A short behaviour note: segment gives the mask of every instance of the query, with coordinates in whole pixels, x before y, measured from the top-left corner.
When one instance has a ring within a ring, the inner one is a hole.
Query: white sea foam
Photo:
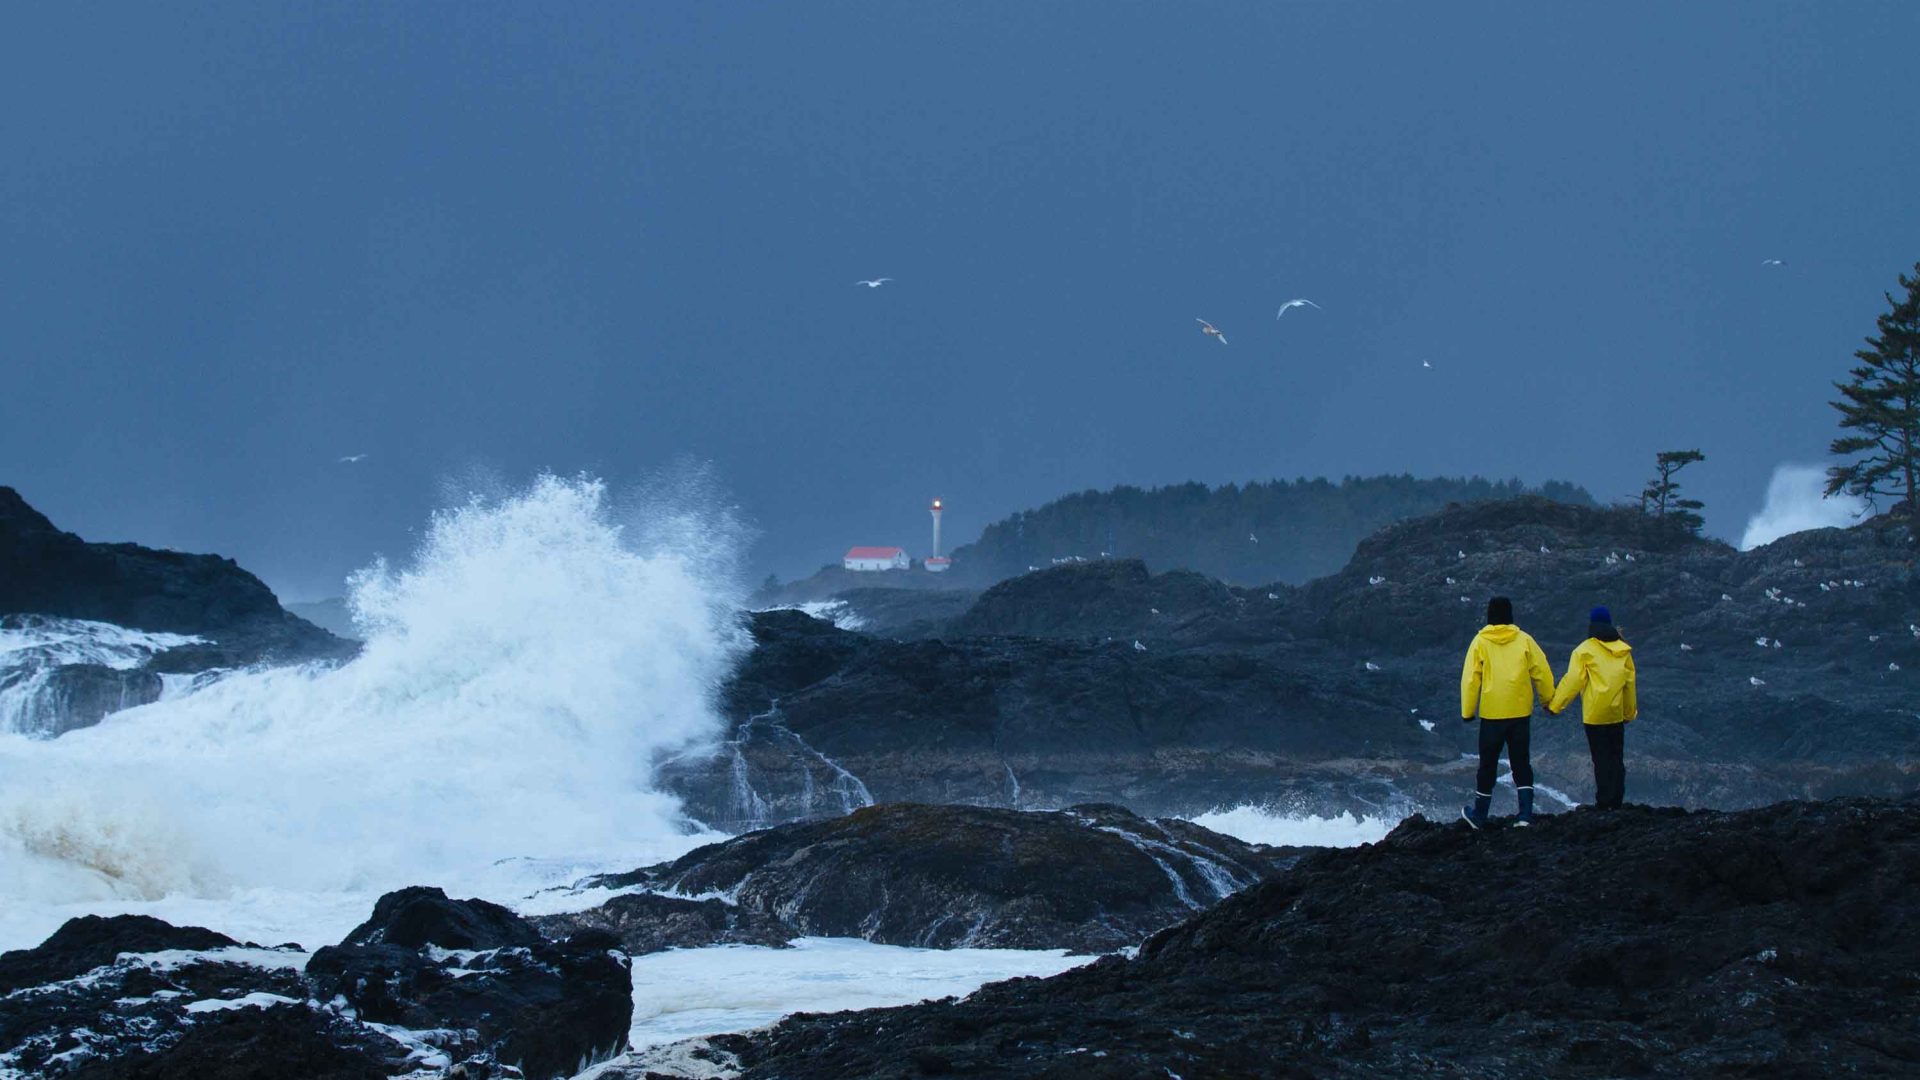
[[[1331,817],[1279,813],[1264,807],[1244,805],[1230,809],[1213,811],[1190,819],[1196,824],[1247,842],[1279,846],[1351,847],[1380,840],[1399,822],[1394,819],[1371,816],[1358,816],[1345,812]]]
[[[1819,466],[1784,464],[1776,468],[1770,480],[1763,508],[1749,519],[1740,544],[1741,550],[1749,550],[1793,533],[1822,527],[1846,527],[1856,523],[1870,507],[1863,499],[1848,495],[1825,496],[1826,472]]]
[[[134,630],[110,623],[30,614],[0,614],[0,731],[42,736],[61,730],[67,711],[67,699],[54,675],[64,665],[97,665],[119,671],[131,671],[169,649],[204,641],[195,636]],[[134,703],[123,694],[122,706]]]
[[[93,663],[123,671],[138,667],[159,652],[205,640],[197,636],[141,631],[103,622],[28,614],[0,616],[0,669],[29,662],[46,665]]]
[[[368,898],[387,888],[421,883],[501,894],[587,866],[633,866],[692,846],[674,801],[649,787],[654,757],[717,736],[721,724],[709,700],[745,643],[710,551],[726,529],[700,525],[702,510],[647,502],[623,527],[598,480],[544,477],[511,497],[477,498],[435,515],[412,564],[403,570],[378,563],[353,579],[355,612],[370,632],[363,655],[345,665],[237,673],[189,695],[114,714],[101,724],[45,742],[0,733],[0,933],[27,932],[75,909],[222,905],[273,895],[312,897],[309,906],[332,911],[331,897]],[[303,940],[259,924],[267,941]],[[195,920],[232,933],[228,919]]]
[[[854,611],[848,601],[835,599],[776,605],[755,610],[767,611],[784,610],[797,610],[814,618],[828,622],[840,629],[852,631],[863,630],[868,624],[868,620]]]
[[[788,949],[740,946],[662,952],[633,958],[635,1008],[632,1039],[636,1049],[706,1035],[749,1030],[769,1024],[795,1011],[821,1012],[882,1007],[969,993],[985,983],[1020,976],[1048,976],[1092,961],[1092,956],[1069,956],[1062,950],[1033,951],[986,949],[931,950],[878,945],[860,940],[803,938]]]

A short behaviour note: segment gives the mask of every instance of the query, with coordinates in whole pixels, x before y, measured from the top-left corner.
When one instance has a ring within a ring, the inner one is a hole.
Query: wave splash
[[[671,846],[686,829],[674,799],[650,789],[653,760],[717,736],[722,726],[711,697],[748,642],[734,617],[735,596],[710,548],[737,535],[716,509],[648,506],[617,514],[600,480],[546,475],[518,494],[474,498],[434,515],[412,563],[400,570],[378,561],[351,580],[353,607],[367,635],[364,653],[344,665],[237,673],[191,695],[119,712],[100,724],[47,742],[0,735],[0,899],[79,902],[106,897],[214,896],[235,888],[368,891],[422,882],[452,883],[499,860],[523,857],[601,859]]]

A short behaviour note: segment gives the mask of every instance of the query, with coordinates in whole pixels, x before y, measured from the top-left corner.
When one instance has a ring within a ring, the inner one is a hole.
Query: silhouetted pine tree
[[[1842,415],[1840,426],[1851,433],[1834,440],[1830,453],[1856,459],[1828,469],[1827,496],[1844,491],[1871,500],[1881,496],[1894,498],[1910,513],[1920,510],[1920,492],[1915,489],[1920,472],[1920,264],[1916,264],[1914,276],[1898,278],[1907,295],[1898,301],[1890,292],[1886,297],[1890,310],[1877,318],[1878,336],[1865,339],[1869,348],[1854,352],[1861,365],[1850,370],[1851,381],[1834,384],[1842,398],[1831,403]]]
[[[1704,460],[1704,454],[1697,449],[1660,452],[1656,457],[1657,477],[1648,483],[1641,495],[1641,508],[1643,512],[1676,521],[1697,533],[1704,524],[1704,518],[1697,512],[1705,506],[1701,501],[1678,496],[1680,486],[1673,476],[1686,465]]]

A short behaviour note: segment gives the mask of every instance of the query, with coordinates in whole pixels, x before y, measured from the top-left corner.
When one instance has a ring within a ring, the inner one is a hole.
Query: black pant
[[[1594,804],[1601,809],[1615,809],[1623,805],[1625,773],[1623,757],[1625,723],[1601,725],[1583,725],[1589,745],[1594,769],[1596,795]]]
[[[1506,748],[1513,771],[1513,781],[1516,787],[1532,787],[1533,773],[1529,757],[1530,735],[1530,717],[1511,720],[1481,720],[1479,728],[1479,765],[1476,780],[1476,793],[1491,795],[1497,774],[1497,767],[1502,748]]]

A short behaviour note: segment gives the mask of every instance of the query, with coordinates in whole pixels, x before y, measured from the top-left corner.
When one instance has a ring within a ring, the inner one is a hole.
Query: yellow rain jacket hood
[[[1511,623],[1484,626],[1475,637],[1466,654],[1461,681],[1461,714],[1463,719],[1506,720],[1531,716],[1536,696],[1543,703],[1554,695],[1553,679],[1547,659],[1533,638]]]
[[[1591,637],[1573,650],[1567,670],[1549,704],[1549,711],[1558,715],[1578,693],[1581,697],[1584,723],[1588,725],[1614,725],[1635,719],[1637,715],[1637,678],[1631,647],[1623,640],[1604,641]]]

